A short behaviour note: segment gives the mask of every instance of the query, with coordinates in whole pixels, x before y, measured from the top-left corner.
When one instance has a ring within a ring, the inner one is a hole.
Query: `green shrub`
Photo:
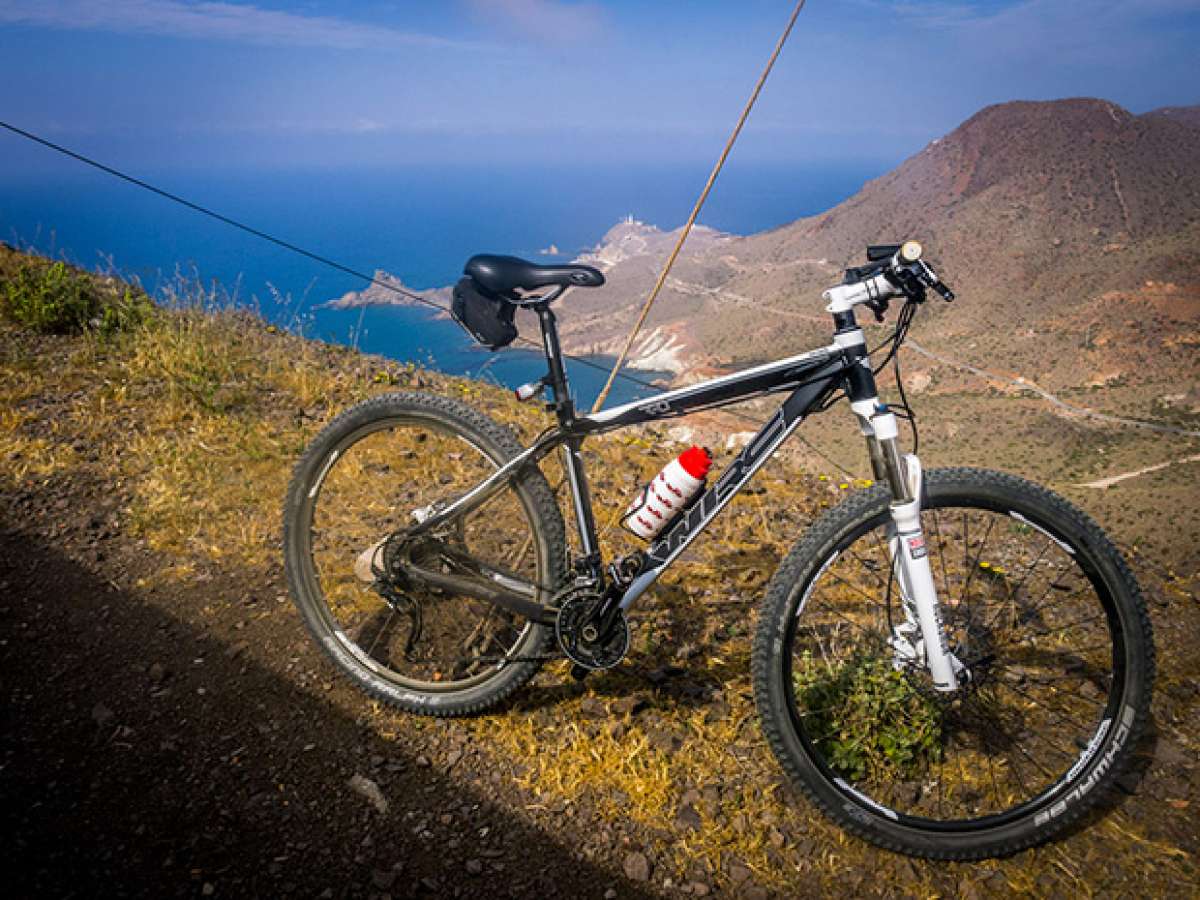
[[[20,267],[15,276],[5,281],[0,296],[0,310],[7,318],[44,333],[72,333],[87,330],[96,330],[106,334],[128,329],[144,321],[153,309],[147,296],[124,286],[120,293],[106,296],[92,278],[69,267],[65,263],[57,262],[50,265],[28,263]]]
[[[932,699],[918,691],[905,674],[893,668],[890,655],[886,654],[860,655],[835,665],[804,655],[794,675],[795,697],[808,735],[834,769],[850,780],[910,778],[924,770],[929,762],[940,758],[942,713]]]

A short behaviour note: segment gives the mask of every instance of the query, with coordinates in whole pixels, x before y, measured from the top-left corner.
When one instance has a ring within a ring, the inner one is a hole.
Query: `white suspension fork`
[[[895,532],[888,542],[893,567],[896,572],[909,628],[897,627],[909,633],[908,640],[916,637],[911,627],[914,613],[920,636],[920,647],[916,648],[918,659],[922,653],[936,689],[947,692],[956,690],[963,665],[949,650],[946,644],[945,631],[920,519],[923,474],[919,460],[914,454],[904,456],[905,474],[911,499],[906,502],[893,502],[890,509]],[[901,648],[896,646],[902,635],[896,634],[892,644],[900,656]]]
[[[894,414],[884,411],[867,415],[866,405],[853,404],[871,448],[871,456],[877,477],[886,477],[893,494],[889,548],[892,569],[899,585],[905,620],[896,625],[890,642],[895,655],[894,666],[900,668],[923,664],[928,667],[935,689],[947,692],[957,690],[964,665],[948,650],[941,612],[920,520],[923,474],[919,459],[911,453],[901,457],[897,447],[897,426]]]

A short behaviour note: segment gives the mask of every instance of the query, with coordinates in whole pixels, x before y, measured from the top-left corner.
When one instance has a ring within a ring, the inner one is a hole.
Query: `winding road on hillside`
[[[923,348],[913,338],[908,338],[904,345],[937,362],[970,372],[986,379],[1012,385],[1033,392],[1052,405],[1061,409],[1067,413],[1113,424],[1191,437],[1200,437],[1200,431],[1186,429],[1175,426],[1116,416],[1099,412],[1085,407],[1076,406],[1067,402],[1021,375],[1012,376],[997,374],[966,363],[956,361]]]
[[[1097,489],[1106,489],[1120,482],[1167,468],[1175,465],[1196,462],[1200,462],[1200,454],[1193,455],[1166,461],[1161,463],[1126,472],[1089,482],[1079,484],[1076,486]]]

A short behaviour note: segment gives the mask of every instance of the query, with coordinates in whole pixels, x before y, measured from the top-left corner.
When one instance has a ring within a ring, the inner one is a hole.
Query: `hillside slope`
[[[819,293],[839,280],[845,266],[860,263],[865,245],[917,237],[959,295],[956,305],[930,304],[918,320],[915,335],[931,348],[960,362],[1017,373],[1053,390],[1139,384],[1155,403],[1168,393],[1162,385],[1196,382],[1200,324],[1200,106],[1164,108],[1137,116],[1108,101],[1087,98],[1042,102],[1014,102],[988,107],[833,209],[767,232],[742,237],[696,227],[632,351],[633,366],[670,370],[682,381],[824,344],[830,331]],[[619,350],[679,233],[629,219],[614,226],[595,249],[579,258],[604,269],[609,283],[598,291],[574,291],[560,303],[560,328],[568,352],[613,354]],[[405,302],[385,291],[371,290],[333,300],[333,306]],[[920,382],[939,375],[919,358]],[[945,366],[939,376],[945,386],[962,382]],[[518,318],[524,332],[537,332],[533,317]]]
[[[6,699],[0,745],[0,860],[13,896],[68,896],[86,892],[152,898],[210,896],[703,897],[1184,895],[1197,883],[1200,703],[1198,579],[1190,526],[1158,527],[1165,501],[1135,509],[1176,546],[1173,573],[1132,549],[1161,647],[1152,733],[1117,798],[1063,840],[1007,859],[960,865],[903,858],[849,838],[786,785],[758,730],[749,676],[750,635],[766,579],[809,522],[855,486],[801,467],[791,453],[775,458],[635,610],[635,644],[626,664],[577,686],[559,661],[510,704],[472,720],[429,720],[400,714],[371,702],[330,667],[287,600],[280,563],[280,509],[290,468],[321,425],[352,402],[389,390],[422,390],[452,396],[510,425],[528,442],[546,425],[546,415],[498,389],[284,334],[241,311],[213,312],[198,306],[155,314],[113,334],[46,335],[0,320],[0,598],[6,625],[0,656]],[[673,451],[661,430],[591,439],[584,450],[602,522],[608,522]],[[1112,491],[1084,492],[1079,501],[1108,527],[1131,502],[1124,482]],[[0,245],[0,294],[30,261]],[[1166,479],[1166,502],[1195,509],[1197,491]],[[364,780],[374,784],[382,804],[357,793]],[[1138,536],[1122,525],[1112,535],[1125,547]]]
[[[916,333],[944,349],[961,337],[980,343],[972,359],[984,363],[1030,362],[1041,376],[1046,362],[1066,354],[1070,365],[1096,367],[1076,351],[1086,343],[1086,326],[1064,335],[1064,321],[1117,292],[1136,300],[1148,281],[1174,287],[1158,291],[1152,311],[1136,306],[1147,331],[1195,334],[1200,270],[1200,132],[1190,124],[1195,108],[1136,116],[1107,101],[1082,99],[1039,103],[1021,102],[989,107],[832,210],[762,234],[689,244],[651,318],[649,328],[674,333],[686,347],[681,355],[694,365],[744,362],[796,350],[828,338],[828,326],[820,308],[819,291],[840,279],[842,267],[860,262],[866,244],[920,238],[962,300],[950,308],[931,303]],[[643,254],[627,256],[608,267],[613,288],[573,297],[563,320],[586,322],[572,335],[579,345],[603,346],[627,329],[639,300],[644,297],[666,252],[651,244]],[[616,237],[628,243],[628,235],[611,233],[594,257],[602,261]],[[1166,367],[1188,363],[1189,350],[1165,358]],[[1110,325],[1112,317],[1098,309],[1093,327]],[[1145,339],[1131,334],[1126,341],[1136,353]],[[1057,371],[1061,384],[1081,382]]]

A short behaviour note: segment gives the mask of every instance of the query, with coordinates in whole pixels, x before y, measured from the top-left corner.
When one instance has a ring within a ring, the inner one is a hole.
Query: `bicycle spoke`
[[[989,775],[993,788],[994,795],[998,803],[1002,802],[1000,789],[996,780],[994,758],[992,747],[1000,745],[1006,737],[1005,733],[998,727],[995,714],[989,715],[985,712],[979,695],[975,694],[964,704],[963,709],[970,711],[974,720],[987,729],[989,738],[996,738],[997,740],[988,739],[984,741],[988,763]],[[1023,790],[1027,790],[1023,778],[1015,762],[1006,760],[1013,763],[1012,767],[1017,774]]]
[[[1064,681],[1072,681],[1077,682],[1090,680],[1079,674],[1068,674],[1059,676],[1051,676],[1043,678],[1033,678],[1027,675],[1023,675],[1023,682],[1031,684],[1047,686],[1053,683]]]
[[[986,753],[988,764],[989,776],[993,791],[993,795],[997,805],[1002,802],[998,785],[996,781],[994,762],[992,753],[990,749],[990,742],[986,742],[985,745],[988,749]]]
[[[970,573],[969,562],[970,545],[969,534],[969,528],[967,512],[965,510],[962,515],[963,531],[963,548],[964,552],[963,561],[964,572],[968,573],[968,578]]]
[[[942,573],[942,596],[949,596],[949,581],[946,568],[945,551],[945,542],[941,535],[940,523],[936,508],[932,510],[932,517],[934,525],[934,531],[938,546],[938,557]]]
[[[872,567],[855,552],[851,549],[851,553],[859,564],[861,568],[869,572],[878,584],[882,587],[886,589],[886,585],[884,581]]]
[[[1064,655],[1078,658],[1082,654],[1091,652],[1097,650],[1107,650],[1111,651],[1114,648],[1110,642],[1106,642],[1080,647],[1071,647],[1065,650],[1063,649],[1056,650],[1056,655],[1062,656]],[[1015,648],[1020,648],[1027,636],[1016,642],[1008,646]]]
[[[1075,627],[1106,619],[1106,615],[1102,612],[1087,618],[1043,631],[1022,631],[1020,641],[1010,641],[999,643],[996,647],[1018,646],[1021,641],[1034,637],[1048,637],[1054,635],[1059,635]]]
[[[395,608],[389,608],[389,612],[388,617],[383,626],[377,632],[375,637],[370,646],[365,652],[368,657],[373,658],[374,651],[380,639],[387,630],[397,614]]]
[[[1025,619],[1033,620],[1041,618],[1043,613],[1049,610],[1054,609],[1073,599],[1082,596],[1089,588],[1084,588],[1079,591],[1073,593],[1054,602],[1042,604],[1026,612]]]
[[[983,538],[980,543],[979,553],[976,556],[974,561],[967,572],[967,579],[963,591],[963,602],[967,607],[968,617],[973,623],[974,619],[971,608],[970,591],[970,586],[976,571],[978,570],[980,561],[988,539],[995,524],[994,517],[989,523]]]
[[[1025,584],[1030,576],[1049,550],[1055,543],[1051,540],[1047,539],[1037,556],[1028,568],[1013,591],[1013,595],[1018,594]]]
[[[1031,617],[1044,608],[1048,608],[1061,603],[1070,597],[1066,598],[1046,607],[1042,606],[1052,590],[1055,590],[1058,583],[1055,579],[1051,579],[1046,588],[1035,603],[1025,613],[1026,617]],[[1083,588],[1081,591],[1087,589]]]
[[[857,586],[850,583],[840,576],[832,572],[828,573],[835,579],[853,590],[865,598],[868,602],[877,607],[882,608],[878,599],[873,598],[863,590]]]
[[[870,634],[871,630],[866,628],[850,619],[844,614],[830,606],[822,597],[815,606],[823,606],[831,613],[855,629],[866,634]],[[810,621],[807,626],[815,631],[815,624]]]
[[[1011,756],[1006,759],[1011,765],[1023,792],[1028,793],[1029,789],[1023,773],[1016,758]],[[988,721],[994,729],[994,734],[1002,740],[1007,736],[999,728],[995,723],[998,716],[993,712],[988,716]],[[971,699],[974,706],[979,708],[982,713],[986,710],[983,696],[980,692],[976,692]]]
[[[1023,697],[1030,703],[1044,710],[1055,717],[1055,721],[1068,723],[1085,731],[1089,730],[1092,726],[1087,725],[1076,719],[1067,711],[1037,700],[1027,693],[1008,683],[997,682],[995,686],[1001,686]]]
[[[938,776],[936,780],[937,788],[937,805],[939,818],[943,816],[943,775],[945,756],[945,751],[939,755],[938,770]]]

